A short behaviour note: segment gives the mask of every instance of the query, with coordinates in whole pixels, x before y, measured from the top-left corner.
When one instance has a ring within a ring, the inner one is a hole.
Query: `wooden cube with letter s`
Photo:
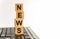
[[[20,35],[24,34],[24,27],[22,26],[15,26],[15,33],[16,35]]]

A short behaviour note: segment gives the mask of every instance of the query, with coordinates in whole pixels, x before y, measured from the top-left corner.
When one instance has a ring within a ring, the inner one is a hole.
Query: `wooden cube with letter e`
[[[18,19],[23,20],[24,18],[24,12],[22,11],[17,11],[16,14],[16,19]]]

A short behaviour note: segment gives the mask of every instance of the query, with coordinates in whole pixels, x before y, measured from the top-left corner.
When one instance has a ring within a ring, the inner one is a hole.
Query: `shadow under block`
[[[13,27],[9,27],[11,28],[0,28],[0,39],[21,39],[19,38],[20,37],[16,38],[15,33],[15,28]],[[24,35],[22,35],[26,38],[24,39],[39,39],[31,29],[30,27],[24,27]]]

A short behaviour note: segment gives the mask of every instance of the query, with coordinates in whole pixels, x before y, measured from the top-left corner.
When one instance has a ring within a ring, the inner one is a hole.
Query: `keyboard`
[[[7,28],[0,28],[0,39],[18,39],[20,38],[16,38],[15,35],[15,28],[13,27],[9,27]],[[24,33],[25,39],[39,39],[37,35],[32,31],[30,27],[25,27],[24,29]]]

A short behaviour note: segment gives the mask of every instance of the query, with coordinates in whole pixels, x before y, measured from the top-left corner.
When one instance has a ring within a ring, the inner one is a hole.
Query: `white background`
[[[11,1],[7,0],[0,0],[0,27],[14,27],[14,20],[16,15],[15,10],[15,3],[22,3],[20,2],[24,3],[24,17],[25,15],[24,20],[24,26],[26,27],[27,26],[31,27],[34,32],[41,38],[39,39],[60,39],[60,0],[21,0],[23,1],[19,0],[18,1],[16,0],[9,0]]]

